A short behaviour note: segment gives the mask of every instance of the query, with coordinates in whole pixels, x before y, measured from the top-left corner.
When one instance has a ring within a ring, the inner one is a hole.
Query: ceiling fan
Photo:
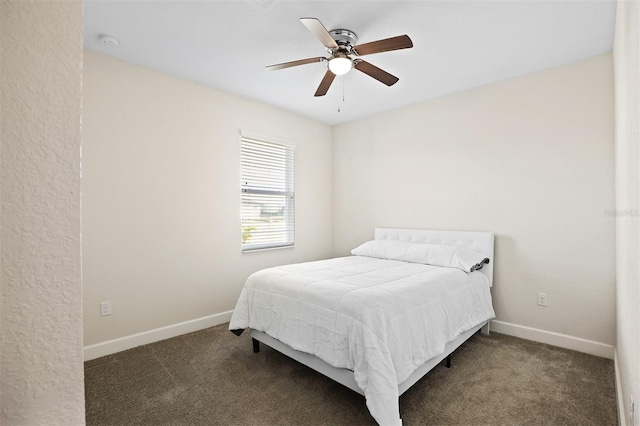
[[[328,51],[330,57],[316,57],[288,62],[267,66],[266,69],[272,71],[307,64],[327,61],[328,69],[314,96],[325,96],[336,75],[344,75],[354,68],[389,86],[395,84],[399,79],[391,74],[359,58],[361,56],[377,53],[414,47],[408,35],[403,35],[362,44],[356,45],[357,35],[352,31],[345,29],[337,29],[328,31],[317,18],[301,18],[300,21],[318,38]]]

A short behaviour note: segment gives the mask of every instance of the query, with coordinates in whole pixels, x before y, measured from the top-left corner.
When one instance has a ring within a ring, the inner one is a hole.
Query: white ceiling
[[[459,1],[295,1],[273,0],[193,1],[85,0],[85,48],[228,92],[276,106],[333,125],[437,97],[571,62],[612,51],[615,15],[615,0]],[[299,21],[302,16],[319,18],[328,29],[347,28],[357,33],[360,44],[407,33],[413,41],[414,48],[365,56],[367,61],[399,77],[397,85],[389,87],[354,69],[346,76],[336,78],[327,95],[317,99],[313,95],[326,70],[326,63],[317,63],[275,71],[265,71],[266,65],[318,56],[327,56],[324,47]],[[120,42],[117,48],[103,46],[98,37],[104,34],[115,36]]]

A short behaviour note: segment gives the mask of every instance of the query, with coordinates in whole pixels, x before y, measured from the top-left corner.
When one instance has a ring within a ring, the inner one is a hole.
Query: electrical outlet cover
[[[103,302],[101,303],[100,304],[100,315],[103,316],[107,316],[111,315],[112,312],[111,307],[111,302]]]
[[[545,293],[538,293],[538,299],[537,304],[540,306],[547,306],[547,294]]]

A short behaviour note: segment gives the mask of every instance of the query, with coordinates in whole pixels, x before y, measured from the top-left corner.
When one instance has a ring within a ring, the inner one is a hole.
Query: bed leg
[[[487,321],[485,325],[481,328],[481,334],[484,335],[488,336],[490,333],[490,321]]]
[[[449,354],[446,359],[446,368],[451,368],[451,355]]]
[[[259,341],[254,338],[252,338],[253,347],[253,351],[254,353],[258,353],[260,350]]]

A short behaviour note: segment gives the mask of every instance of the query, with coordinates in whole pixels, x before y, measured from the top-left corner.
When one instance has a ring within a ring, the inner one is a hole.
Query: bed
[[[382,425],[401,424],[398,398],[429,371],[445,359],[477,331],[489,334],[489,320],[495,316],[491,302],[490,288],[493,281],[494,235],[489,232],[477,232],[376,228],[374,240],[355,248],[352,256],[270,268],[252,274],[243,288],[228,328],[237,335],[249,327],[256,352],[260,341],[365,396],[368,409],[375,420]]]

